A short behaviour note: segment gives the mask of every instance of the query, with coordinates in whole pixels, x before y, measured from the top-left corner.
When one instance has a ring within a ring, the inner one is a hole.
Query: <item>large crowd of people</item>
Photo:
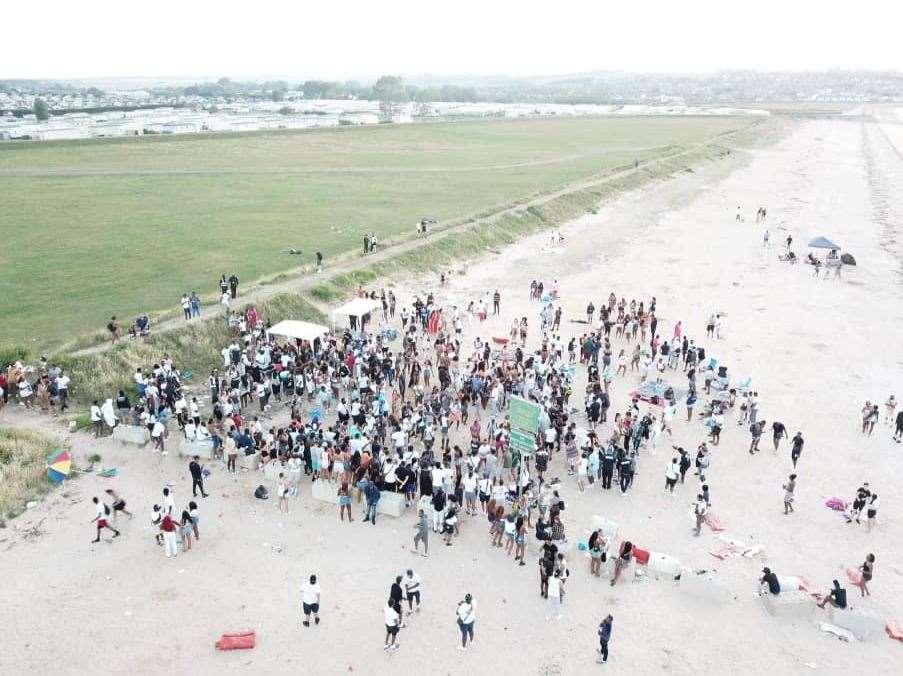
[[[392,493],[416,511],[412,551],[428,557],[431,533],[452,547],[463,528],[486,528],[488,542],[520,567],[536,556],[548,620],[563,616],[569,570],[564,545],[578,536],[566,532],[561,516],[571,484],[581,493],[596,490],[629,494],[649,450],[671,445],[672,427],[683,404],[687,423],[698,425],[700,441],[694,452],[675,445],[665,465],[665,492],[691,481],[696,536],[710,517],[713,464],[722,431],[732,418],[750,433],[749,454],[756,454],[767,421],[761,419],[759,395],[748,380],[737,380],[715,356],[725,325],[721,313],[708,316],[705,336],[689,336],[680,321],[661,327],[656,300],[615,295],[587,302],[585,315],[567,320],[583,324],[577,335],[563,339],[558,283],[532,282],[528,293],[539,319],[524,316],[512,321],[509,336],[482,336],[479,330],[489,311],[499,315],[504,301],[497,289],[463,308],[442,305],[434,292],[411,298],[397,315],[394,292],[369,293],[381,302],[378,316],[308,342],[269,335],[270,322],[253,308],[228,310],[231,339],[221,350],[222,362],[205,380],[209,401],[186,386],[180,368],[169,355],[133,372],[134,391],[94,402],[89,412],[96,435],[123,423],[146,427],[160,461],[168,452],[168,438],[175,433],[191,444],[210,445],[212,462],[222,462],[227,472],[269,471],[279,510],[287,511],[306,481],[325,483],[336,498],[340,519],[376,525],[380,501]],[[8,399],[11,382],[24,405],[66,408],[69,378],[54,364],[43,364],[32,374],[20,364],[10,366],[0,386]],[[188,551],[198,536],[198,505],[192,499],[179,514],[173,500],[174,486],[167,486],[152,511],[155,536],[169,557]],[[613,586],[641,551],[596,528],[585,543],[592,575],[601,576],[604,562]],[[540,410],[532,454],[513,449],[508,409],[512,396],[532,401]],[[804,435],[797,431],[790,446],[794,471],[784,485],[784,514],[791,515]],[[389,598],[386,607],[386,650],[397,650],[397,632],[404,625],[398,599]],[[877,514],[877,495],[869,489],[857,497],[847,515],[856,522],[865,510],[870,530]],[[119,508],[95,497],[97,539],[126,505],[118,496]],[[205,497],[203,468],[195,457],[189,465],[193,492]],[[863,433],[870,435],[879,417],[877,404],[863,407]],[[610,614],[599,628],[601,659],[606,659],[612,621]],[[788,434],[785,422],[771,421],[774,453]],[[885,422],[903,426],[892,396],[885,406]],[[196,316],[192,296],[183,299],[186,320]],[[474,623],[461,622],[463,648]],[[314,605],[311,591],[305,595],[305,612]],[[465,599],[465,619],[473,614],[473,603]]]

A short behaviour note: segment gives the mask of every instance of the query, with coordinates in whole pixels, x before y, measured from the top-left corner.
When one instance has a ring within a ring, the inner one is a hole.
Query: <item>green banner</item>
[[[517,430],[511,430],[510,437],[510,448],[524,455],[532,455],[535,450],[535,436],[530,433]]]
[[[541,408],[538,404],[529,401],[521,397],[513,396],[510,401],[510,422],[512,431],[518,430],[535,434],[539,429],[539,424]]]

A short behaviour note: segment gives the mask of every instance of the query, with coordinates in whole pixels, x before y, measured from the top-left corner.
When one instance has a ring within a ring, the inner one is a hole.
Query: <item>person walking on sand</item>
[[[400,646],[396,639],[400,626],[401,620],[400,613],[395,607],[391,599],[389,599],[384,607],[384,618],[386,630],[386,634],[384,644],[384,650],[391,652],[398,650]]]
[[[106,528],[110,530],[114,533],[113,538],[120,536],[120,532],[109,524],[109,519],[112,512],[109,506],[101,501],[96,496],[91,499],[95,506],[96,514],[91,523],[96,523],[96,537],[91,543],[96,543],[100,541],[101,531]]]
[[[772,423],[772,430],[774,451],[775,455],[778,452],[781,440],[788,437],[785,425],[782,422],[776,421]]]
[[[280,512],[288,513],[288,502],[287,498],[289,489],[285,478],[284,473],[280,472],[278,476],[277,489],[276,491],[278,500],[278,508]]]
[[[867,516],[867,532],[870,532],[876,523],[877,515],[879,504],[878,493],[872,493],[867,504],[866,510]]]
[[[302,624],[305,628],[310,626],[310,617],[313,615],[315,625],[320,624],[319,612],[321,593],[320,587],[316,574],[311,574],[308,581],[302,586],[302,606],[303,618]]]
[[[340,520],[344,522],[344,516],[347,511],[349,523],[353,521],[351,510],[351,494],[348,482],[343,481],[340,486],[337,493],[340,512]]]
[[[420,592],[421,581],[420,577],[411,569],[407,569],[406,573],[403,579],[403,583],[410,614],[413,612],[419,612],[421,603],[421,590]]]
[[[613,616],[609,613],[600,624],[598,630],[598,634],[600,643],[598,652],[599,656],[597,662],[603,664],[607,662],[609,654],[609,643],[611,638],[613,621]]]
[[[873,553],[869,553],[864,562],[858,569],[860,573],[860,578],[858,582],[854,582],[854,585],[861,591],[861,597],[870,596],[870,592],[867,585],[872,580],[876,558]]]
[[[422,541],[424,548],[423,557],[428,557],[428,546],[430,526],[428,517],[423,509],[418,509],[418,520],[414,527],[416,532],[414,536],[412,552],[416,554],[419,553],[419,545]]]
[[[192,492],[194,497],[197,497],[197,489],[200,489],[202,497],[206,498],[208,495],[205,491],[203,484],[203,468],[199,462],[199,456],[195,455],[189,465],[189,469],[192,479]]]
[[[178,528],[177,524],[168,513],[164,513],[163,517],[160,524],[160,531],[162,534],[165,553],[167,558],[177,557],[178,551],[176,533]]]
[[[557,619],[562,619],[563,615],[562,611],[564,594],[564,581],[561,576],[561,571],[556,569],[548,580],[548,594],[546,603],[547,607],[545,616],[546,620]]]
[[[701,528],[708,510],[708,505],[703,494],[697,494],[697,500],[694,504],[695,526],[694,536],[699,536],[701,532]]]
[[[784,514],[786,515],[795,511],[793,507],[794,498],[794,494],[796,486],[796,482],[797,474],[790,474],[787,483],[783,484],[784,496],[783,500],[784,502]]]
[[[179,524],[181,539],[182,549],[184,553],[190,550],[192,546],[192,541],[193,525],[188,510],[183,510]]]
[[[462,651],[467,651],[468,637],[472,646],[474,642],[475,602],[471,594],[467,593],[463,601],[459,602],[456,609],[457,623],[461,633],[461,645],[457,648]]]
[[[112,501],[113,519],[116,520],[119,512],[121,512],[126,515],[131,519],[134,515],[132,513],[126,510],[126,501],[113,489],[106,489],[106,492]]]
[[[792,440],[791,461],[792,459],[793,468],[796,469],[798,461],[802,453],[804,444],[804,440],[801,432],[798,431]]]

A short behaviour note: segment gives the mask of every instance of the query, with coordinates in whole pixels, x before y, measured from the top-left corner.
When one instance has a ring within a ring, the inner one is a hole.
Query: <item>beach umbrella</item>
[[[811,248],[830,249],[839,250],[841,247],[826,237],[820,236],[809,241],[808,246]]]
[[[847,253],[841,254],[841,260],[843,264],[855,266],[857,264],[855,258],[851,255]]]
[[[47,459],[47,466],[48,478],[55,483],[60,483],[70,475],[71,469],[71,454],[66,450],[62,449],[58,449]]]

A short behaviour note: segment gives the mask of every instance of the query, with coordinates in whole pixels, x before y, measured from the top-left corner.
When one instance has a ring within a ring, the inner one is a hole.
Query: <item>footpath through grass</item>
[[[384,240],[413,232],[415,222],[425,215],[445,222],[484,212],[641,160],[646,160],[752,123],[746,118],[644,118],[545,119],[402,125],[300,132],[131,139],[80,142],[0,144],[0,230],[6,238],[0,259],[0,311],[5,340],[21,343],[38,351],[102,329],[111,314],[126,321],[140,313],[176,307],[182,292],[214,293],[219,274],[237,272],[244,283],[309,264],[318,249],[330,260],[360,247],[364,232],[375,232]],[[289,247],[304,251],[302,257],[280,253]]]

